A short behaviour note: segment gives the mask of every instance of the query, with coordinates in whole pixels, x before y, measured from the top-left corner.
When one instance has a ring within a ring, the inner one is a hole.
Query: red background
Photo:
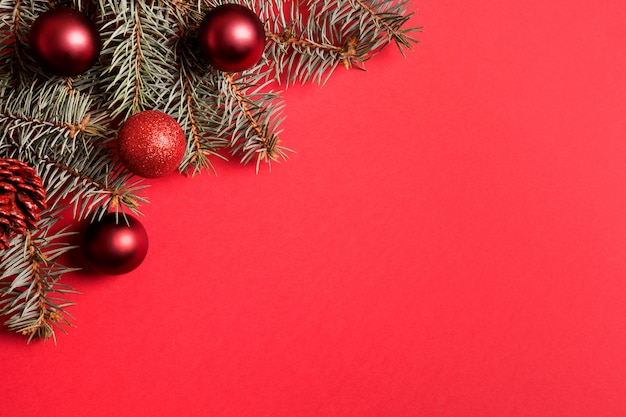
[[[367,73],[339,71],[324,88],[309,85],[288,90],[284,144],[298,151],[288,161],[255,175],[254,168],[217,162],[218,176],[172,177],[151,181],[143,222],[151,238],[149,255],[138,270],[120,277],[68,276],[66,281],[82,292],[72,310],[77,327],[54,344],[26,343],[24,338],[0,331],[0,416],[292,416],[626,416],[626,33],[626,8],[622,0],[484,1],[441,0],[416,2],[419,9],[413,24],[425,25],[420,45],[404,59],[392,47],[369,63]]]

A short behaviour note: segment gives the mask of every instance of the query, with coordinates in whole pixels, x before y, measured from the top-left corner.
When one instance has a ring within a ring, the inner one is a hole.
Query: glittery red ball
[[[64,76],[74,76],[82,73],[91,68],[98,58],[101,50],[101,39],[95,24],[85,15],[77,10],[69,8],[56,8],[48,11],[39,16],[32,24],[29,34],[29,47],[35,61],[45,70],[55,75]]]
[[[212,66],[223,71],[234,72],[242,71],[251,68],[259,62],[262,56],[265,44],[265,32],[263,24],[255,13],[244,6],[236,4],[224,4],[213,9],[207,13],[199,29],[199,42],[203,55]]]
[[[184,157],[186,146],[186,140],[184,132],[176,120],[170,116],[162,112],[154,110],[147,110],[134,115],[125,121],[118,133],[119,157],[130,172],[145,178],[155,178],[164,176],[174,171],[179,165]]]
[[[92,268],[98,272],[109,275],[116,275],[128,273],[136,268],[143,262],[148,250],[148,238],[145,228],[136,218],[126,214],[127,224],[122,215],[117,216],[113,213],[108,213],[100,220],[89,225],[83,237],[82,249],[86,259]]]

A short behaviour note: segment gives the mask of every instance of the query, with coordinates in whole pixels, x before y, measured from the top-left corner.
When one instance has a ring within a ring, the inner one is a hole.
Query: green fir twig
[[[53,338],[56,344],[55,329],[65,331],[65,327],[70,326],[72,317],[66,310],[75,303],[68,299],[68,295],[77,293],[74,289],[60,282],[61,277],[76,269],[67,267],[59,262],[59,258],[73,248],[65,242],[70,234],[66,228],[54,232],[53,228],[59,217],[59,211],[49,211],[43,214],[38,229],[12,239],[10,250],[0,252],[0,315],[6,318],[5,324],[9,330],[25,335],[29,341],[35,338],[45,339]]]

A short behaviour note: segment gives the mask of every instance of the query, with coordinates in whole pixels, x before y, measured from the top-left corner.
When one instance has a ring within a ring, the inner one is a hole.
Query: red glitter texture
[[[145,178],[155,178],[164,176],[171,173],[178,167],[184,156],[186,145],[186,140],[183,130],[174,118],[162,112],[154,110],[148,110],[136,114],[126,120],[118,133],[119,157],[130,172]]]

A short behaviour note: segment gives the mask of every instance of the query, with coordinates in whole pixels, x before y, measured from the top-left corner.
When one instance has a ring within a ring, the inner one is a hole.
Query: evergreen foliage
[[[405,27],[410,15],[408,0],[305,0],[299,1],[223,0],[0,0],[0,158],[16,158],[33,166],[41,176],[47,192],[49,209],[44,212],[38,228],[13,239],[11,248],[0,252],[0,314],[9,330],[27,335],[29,339],[54,337],[54,328],[70,325],[68,294],[75,292],[60,282],[62,275],[74,269],[61,264],[59,258],[73,247],[65,243],[69,231],[55,227],[60,215],[70,207],[75,220],[99,217],[111,210],[136,213],[146,200],[141,193],[147,184],[127,171],[115,155],[115,132],[123,120],[140,111],[154,109],[166,112],[178,121],[187,136],[186,154],[179,168],[180,172],[192,174],[213,170],[211,159],[233,157],[244,163],[253,163],[258,171],[262,165],[286,159],[290,151],[279,141],[283,104],[279,89],[297,83],[313,82],[322,85],[338,67],[363,69],[364,63],[389,43],[395,43],[402,53],[417,41],[410,36],[420,28]],[[77,77],[56,77],[42,72],[29,53],[28,36],[30,26],[39,15],[56,6],[74,7],[86,13],[98,25],[103,46],[99,61],[91,69]],[[255,68],[239,73],[228,73],[215,70],[203,62],[195,36],[199,25],[207,11],[221,4],[234,2],[243,4],[256,12],[264,23],[267,37],[264,59]]]

